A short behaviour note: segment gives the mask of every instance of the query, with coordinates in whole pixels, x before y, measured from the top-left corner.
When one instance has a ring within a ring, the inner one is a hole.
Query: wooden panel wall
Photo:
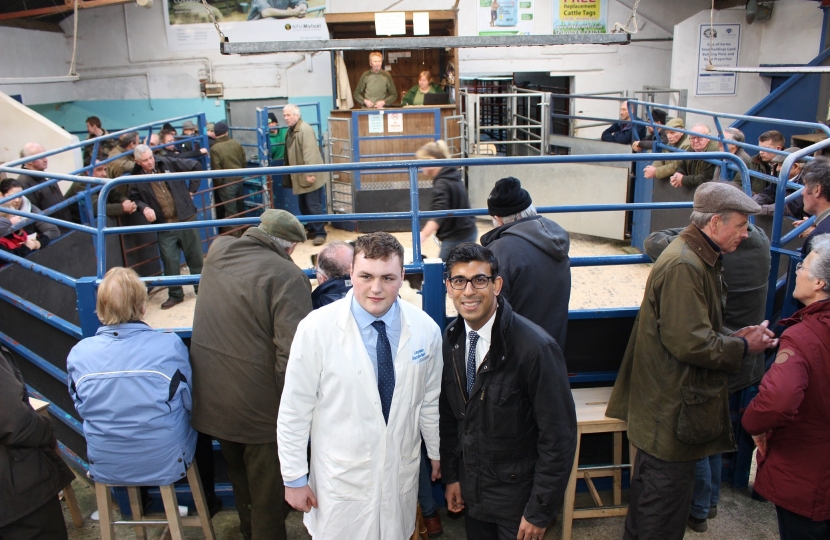
[[[384,66],[391,65],[390,73],[397,89],[397,98],[394,105],[400,106],[403,95],[411,88],[418,83],[419,72],[426,70],[431,71],[435,84],[441,84],[444,65],[444,49],[412,50],[411,51],[397,50],[384,51]],[[370,69],[368,56],[370,51],[344,51],[344,60],[346,64],[352,90],[353,92],[362,74]],[[410,57],[399,57],[396,63],[389,64],[389,53],[404,53],[409,51]],[[354,104],[358,109],[361,104]]]

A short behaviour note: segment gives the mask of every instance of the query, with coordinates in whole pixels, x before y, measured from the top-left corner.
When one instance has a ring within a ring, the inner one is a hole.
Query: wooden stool
[[[114,525],[134,525],[137,540],[146,540],[146,526],[167,526],[173,540],[182,540],[182,527],[201,527],[207,540],[215,540],[215,535],[195,460],[187,471],[187,477],[198,515],[190,517],[181,517],[179,513],[178,504],[174,485],[159,486],[166,514],[167,520],[146,519],[143,514],[142,505],[138,486],[127,486],[128,493],[133,520],[113,522],[109,502],[109,489],[110,485],[97,482],[95,484],[97,502],[99,513],[101,536],[102,540],[113,540],[115,536]]]
[[[572,393],[576,408],[577,424],[577,444],[573,467],[565,493],[564,502],[562,540],[571,540],[573,519],[580,519],[619,516],[627,515],[627,506],[621,505],[622,485],[622,444],[622,433],[627,430],[627,422],[605,416],[605,411],[613,388],[607,388],[595,388],[573,389]],[[607,433],[612,431],[614,440],[613,457],[613,466],[598,466],[578,467],[582,435],[588,433]],[[604,505],[593,483],[592,478],[613,477],[613,507]],[[577,479],[584,479],[596,508],[574,509]],[[636,450],[630,445],[630,462],[633,463]]]
[[[416,519],[415,528],[411,537],[410,536],[410,540],[429,540],[429,537],[427,533],[427,529],[423,519],[421,509],[419,504],[417,504],[416,509]]]

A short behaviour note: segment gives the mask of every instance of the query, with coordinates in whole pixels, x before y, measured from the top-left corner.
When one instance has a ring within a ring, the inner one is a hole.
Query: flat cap
[[[702,213],[717,213],[736,212],[747,215],[761,213],[761,206],[740,190],[729,183],[724,183],[712,181],[700,185],[695,192],[693,210]]]
[[[668,121],[666,125],[669,127],[679,128],[681,129],[685,129],[683,119],[679,117],[675,117]]]
[[[789,156],[784,155],[776,154],[770,161],[773,163],[781,163]],[[790,147],[783,150],[785,152],[789,154],[794,153],[802,149],[798,147]],[[807,161],[803,158],[795,160],[798,163],[804,163]]]
[[[187,120],[183,123],[182,127],[183,131],[185,129],[193,129],[193,130],[197,129],[197,125],[192,122],[193,121]]]
[[[305,228],[294,215],[287,211],[279,209],[268,209],[260,216],[261,220],[260,228],[264,230],[269,235],[289,241],[298,243],[305,242],[307,238]]]

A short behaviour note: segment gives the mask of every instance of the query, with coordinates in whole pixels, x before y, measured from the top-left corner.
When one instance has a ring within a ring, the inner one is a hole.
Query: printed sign
[[[384,125],[383,120],[384,114],[385,113],[381,112],[377,114],[368,114],[368,133],[384,133]]]
[[[477,9],[478,36],[504,35],[532,35],[534,31],[534,4],[535,0],[477,0],[478,4]]]
[[[553,34],[607,33],[607,18],[608,0],[553,0]]]
[[[715,24],[711,27],[707,24],[701,24],[699,28],[698,71],[695,92],[697,96],[735,95],[737,88],[737,73],[705,71],[710,59],[713,66],[724,67],[737,67],[739,58],[741,24]]]
[[[185,51],[211,49],[218,49],[219,37],[211,19],[211,13],[230,42],[289,41],[330,39],[324,16],[326,0],[207,0],[207,9],[200,0],[163,0],[164,15],[169,51]]]
[[[386,113],[387,119],[387,131],[391,133],[403,133],[403,113]]]

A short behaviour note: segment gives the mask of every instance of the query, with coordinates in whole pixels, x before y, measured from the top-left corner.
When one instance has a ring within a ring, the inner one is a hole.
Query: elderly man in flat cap
[[[228,475],[232,483],[243,536],[249,539],[286,539],[283,509],[284,492],[277,449],[276,426],[289,352],[298,324],[312,310],[310,282],[290,257],[297,244],[306,241],[304,226],[287,211],[268,209],[261,215],[261,225],[248,229],[240,238],[220,237],[215,240],[209,251],[202,271],[200,292],[194,312],[191,354],[193,373],[193,400],[192,427],[219,440],[227,465]]]
[[[745,356],[758,353],[776,345],[773,333],[767,329],[767,321],[729,333],[723,327],[723,310],[726,288],[722,275],[722,255],[733,252],[747,236],[748,215],[760,213],[759,205],[730,184],[710,182],[696,189],[691,222],[657,259],[647,283],[644,296],[606,412],[606,416],[627,420],[629,441],[638,449],[632,472],[630,497],[624,539],[659,538],[663,540],[678,540],[683,538],[690,512],[696,462],[703,457],[735,450],[735,444],[728,408],[728,376],[738,371]]]

